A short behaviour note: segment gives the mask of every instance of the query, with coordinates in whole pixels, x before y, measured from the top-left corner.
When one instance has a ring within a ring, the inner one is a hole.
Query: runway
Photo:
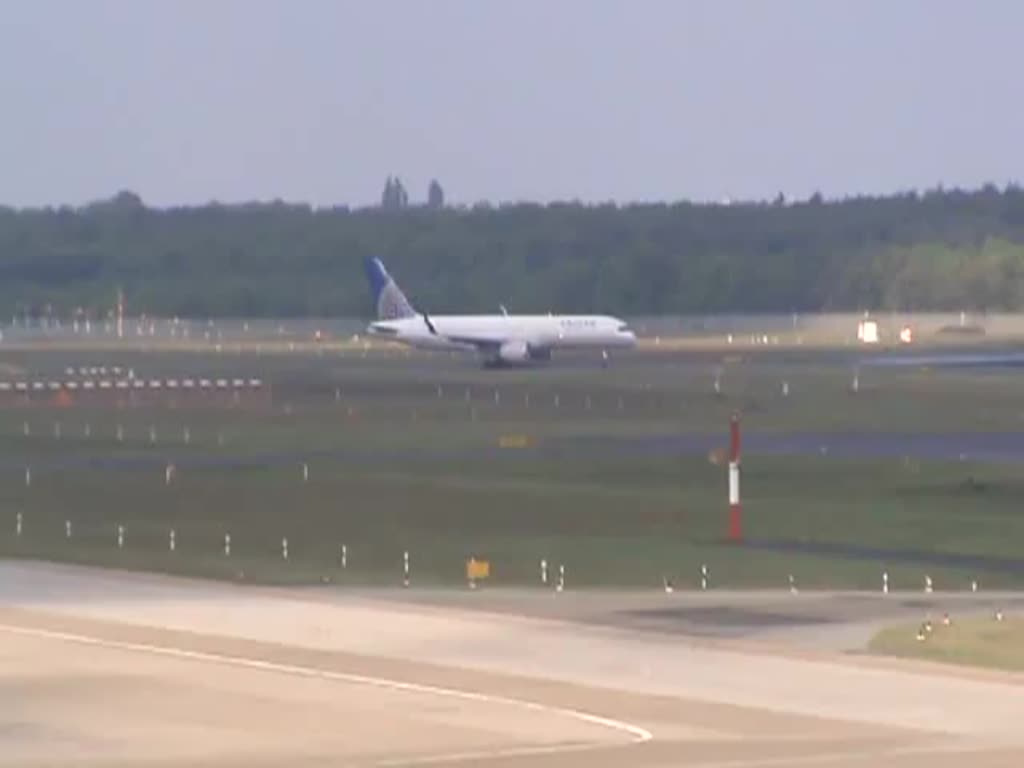
[[[1024,736],[1019,730],[1024,688],[1020,678],[871,661],[822,650],[769,651],[748,638],[737,644],[583,620],[601,607],[599,598],[588,594],[585,609],[549,592],[515,597],[527,610],[517,613],[508,598],[498,610],[488,610],[486,593],[475,606],[440,599],[325,590],[262,589],[62,566],[0,562],[0,766],[198,765],[203,766],[401,766],[700,766],[704,768],[922,766],[1018,767],[1024,760]]]
[[[915,433],[883,432],[765,432],[747,431],[744,435],[744,454],[770,456],[816,456],[837,459],[864,460],[888,458],[942,461],[1018,462],[1024,459],[1024,432],[921,432]],[[605,435],[567,438],[551,444],[548,448],[553,459],[565,454],[607,457],[666,456],[702,456],[723,446],[722,434],[685,433],[687,434],[632,437]]]
[[[382,450],[378,447],[353,447],[313,450],[262,452],[234,456],[192,454],[172,448],[162,455],[103,456],[75,455],[39,459],[33,466],[47,472],[87,470],[137,472],[163,469],[169,462],[184,470],[209,469],[234,470],[289,466],[306,461],[337,461],[349,466],[376,467],[386,462],[398,463],[450,461],[482,456],[502,462],[532,461],[540,457],[553,462],[566,457],[604,459],[650,457],[706,457],[710,451],[722,449],[723,434],[696,432],[626,438],[616,434],[598,434],[547,439],[527,449],[511,452],[492,442],[457,448],[434,447],[426,460],[422,451],[412,448]],[[848,460],[911,459],[926,461],[1018,463],[1024,460],[1024,432],[927,432],[913,433],[881,432],[747,432],[744,436],[744,455],[787,457],[825,457]],[[23,471],[24,460],[16,457],[0,457],[0,470]]]

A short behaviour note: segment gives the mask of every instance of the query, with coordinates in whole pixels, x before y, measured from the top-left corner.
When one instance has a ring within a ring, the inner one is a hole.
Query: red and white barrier
[[[191,378],[180,379],[155,379],[127,378],[129,379],[71,380],[0,381],[0,392],[56,391],[103,390],[108,391],[112,389],[124,390],[133,389],[141,390],[184,389],[192,389],[196,387],[197,381]],[[199,388],[203,389],[242,390],[246,389],[257,390],[263,388],[263,380],[259,378],[212,379],[198,379]]]

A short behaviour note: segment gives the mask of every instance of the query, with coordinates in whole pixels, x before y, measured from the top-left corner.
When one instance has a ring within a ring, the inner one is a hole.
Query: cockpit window
[[[617,329],[619,333],[631,333],[632,331],[628,324],[621,324]]]
[[[398,331],[392,327],[380,325],[373,325],[372,329],[374,333],[385,335],[397,335]]]

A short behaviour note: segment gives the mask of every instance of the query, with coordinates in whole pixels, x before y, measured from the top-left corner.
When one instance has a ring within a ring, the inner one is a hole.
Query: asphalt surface
[[[977,433],[787,432],[761,433],[749,430],[744,432],[743,455],[782,456],[824,456],[847,459],[908,458],[924,460],[995,462],[1024,462],[1024,432]],[[350,464],[376,464],[389,461],[424,461],[423,450],[346,447],[338,449],[263,452],[240,456],[177,454],[172,446],[158,456],[117,456],[85,455],[35,459],[35,466],[46,470],[91,469],[138,471],[164,467],[169,460],[183,468],[218,468],[233,469],[294,465],[297,461],[322,459],[343,461]],[[483,456],[510,462],[542,456],[554,460],[564,457],[670,457],[703,456],[722,447],[722,433],[682,433],[677,434],[629,437],[614,435],[596,435],[546,439],[531,448],[511,452],[492,444],[456,449],[432,448],[428,459],[433,462]],[[0,468],[23,471],[24,459],[0,458]]]
[[[814,617],[826,610],[834,623],[853,626],[921,609],[902,605],[910,596],[886,602],[862,594],[845,603],[837,596],[501,592],[450,593],[264,589],[28,563],[0,563],[0,766],[263,765],[701,766],[705,768],[917,766],[1020,766],[1024,760],[1024,736],[1020,733],[1024,680],[1006,674],[959,671],[838,654],[812,639],[822,626]],[[672,621],[754,627],[753,633],[739,640],[701,638],[632,624],[650,620],[652,611]],[[798,618],[780,624],[805,640],[759,634],[784,611]],[[967,595],[960,609],[981,610],[979,598]]]
[[[752,549],[780,552],[787,552],[879,562],[930,565],[952,568],[960,568],[989,573],[1024,574],[1024,559],[985,555],[977,555],[907,548],[882,548],[850,543],[800,540],[767,539],[746,539],[741,546]]]
[[[822,456],[849,459],[906,458],[954,461],[1013,462],[1024,460],[1024,433],[1014,432],[991,433],[949,432],[906,433],[888,432],[779,432],[767,433],[745,430],[743,437],[743,455],[790,456]],[[682,434],[633,437],[603,436],[573,438],[550,443],[550,448],[613,456],[672,456],[705,455],[711,450],[721,449],[723,438],[720,433],[680,433]]]

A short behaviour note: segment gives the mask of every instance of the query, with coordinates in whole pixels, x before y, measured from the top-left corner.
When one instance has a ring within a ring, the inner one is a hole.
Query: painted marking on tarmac
[[[22,636],[54,640],[108,649],[141,653],[190,661],[209,663],[308,678],[315,678],[402,692],[439,696],[480,703],[515,707],[533,712],[548,713],[619,732],[630,737],[628,744],[642,744],[653,740],[653,733],[639,726],[579,710],[542,704],[532,701],[457,689],[275,662],[256,658],[183,649],[167,646],[112,640],[95,636],[0,623],[0,631]],[[411,766],[450,761],[467,761],[607,749],[612,745],[596,743],[592,744],[569,744],[421,757],[374,763],[380,766]]]

